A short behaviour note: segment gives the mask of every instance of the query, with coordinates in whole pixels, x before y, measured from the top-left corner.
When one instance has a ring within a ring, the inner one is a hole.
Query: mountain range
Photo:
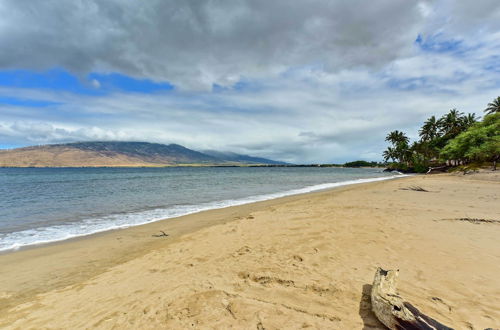
[[[0,150],[0,167],[99,167],[164,166],[223,165],[229,166],[234,165],[238,166],[249,165],[282,165],[287,163],[263,158],[233,153],[210,150],[202,152],[190,149],[177,144],[163,144],[143,142],[97,141],[93,142],[81,142],[61,144],[53,144],[5,150]]]

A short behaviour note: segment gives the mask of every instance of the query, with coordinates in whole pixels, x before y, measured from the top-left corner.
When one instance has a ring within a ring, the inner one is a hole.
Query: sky
[[[231,151],[295,163],[340,163],[352,160],[380,160],[386,134],[393,129],[403,130],[415,140],[421,123],[431,115],[440,116],[452,108],[481,115],[487,104],[500,95],[500,2],[496,0],[457,1],[445,0],[379,0],[375,3],[362,0],[194,0],[162,1],[113,0],[61,1],[0,0],[0,148],[13,148],[38,144],[101,140],[176,143],[193,149]]]

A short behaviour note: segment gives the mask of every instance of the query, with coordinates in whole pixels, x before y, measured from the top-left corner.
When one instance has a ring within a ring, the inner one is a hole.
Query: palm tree
[[[473,113],[470,113],[466,116],[462,117],[462,125],[464,130],[468,129],[468,128],[479,121],[480,117],[475,117],[477,116]]]
[[[483,111],[488,114],[499,113],[500,111],[500,96],[499,96],[490,103],[488,104],[486,109]]]
[[[435,116],[432,116],[424,122],[424,124],[419,132],[419,136],[421,137],[422,141],[428,141],[432,140],[436,137],[438,136],[438,130],[439,126]]]
[[[406,137],[406,140],[399,142],[396,147],[396,151],[398,158],[399,162],[403,163],[404,162],[408,166],[409,166],[412,158],[412,151],[408,144],[408,140]]]
[[[401,163],[405,162],[406,163],[408,164],[410,159],[411,159],[411,151],[408,147],[408,144],[405,142],[400,142],[394,147],[388,147],[383,153],[384,161],[387,161],[386,162],[390,159],[393,161],[397,161]]]
[[[391,147],[388,147],[383,153],[384,161],[386,162],[390,159],[394,161],[397,157],[395,149]]]
[[[456,109],[451,109],[448,113],[444,115],[439,119],[437,123],[440,128],[440,132],[442,135],[446,135],[450,137],[453,137],[459,134],[462,130],[462,119],[463,114]]]
[[[385,140],[395,145],[402,143],[406,143],[406,145],[409,141],[408,137],[406,136],[404,132],[401,132],[397,130],[390,132],[387,136]]]
[[[382,156],[390,158],[394,160],[398,160],[399,162],[403,162],[407,161],[408,157],[407,158],[409,148],[408,144],[410,139],[404,134],[406,133],[396,130],[391,132],[387,135],[385,140],[391,143],[393,145],[392,149],[390,146]]]

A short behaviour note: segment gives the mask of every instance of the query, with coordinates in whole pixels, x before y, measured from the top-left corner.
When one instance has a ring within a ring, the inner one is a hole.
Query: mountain
[[[223,152],[212,150],[204,150],[203,153],[214,157],[219,159],[223,159],[227,161],[239,163],[250,164],[257,164],[280,165],[287,165],[288,163],[268,159],[259,157],[255,157],[247,155],[239,154],[231,152]]]
[[[189,149],[180,145],[174,144],[167,145],[155,143],[137,142],[99,141],[95,142],[83,142],[35,146],[8,150],[0,150],[0,167],[92,167],[107,166],[111,167],[189,165],[236,165],[259,164],[284,164],[268,159],[214,151],[209,154]]]

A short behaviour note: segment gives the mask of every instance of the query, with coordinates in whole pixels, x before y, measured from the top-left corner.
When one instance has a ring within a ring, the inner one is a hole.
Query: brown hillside
[[[113,152],[100,152],[88,150],[82,150],[77,148],[66,146],[42,146],[38,147],[31,147],[9,150],[0,150],[0,167],[88,167],[111,166],[139,166],[170,165],[171,163],[166,161],[162,162],[152,162],[136,157]]]
[[[285,164],[273,160],[245,155],[212,151],[207,153],[196,151],[177,144],[164,144],[144,142],[110,141],[90,141],[88,142],[80,142],[27,147],[9,150],[0,150],[0,167],[86,167],[155,166],[182,165],[232,165],[255,164]]]

